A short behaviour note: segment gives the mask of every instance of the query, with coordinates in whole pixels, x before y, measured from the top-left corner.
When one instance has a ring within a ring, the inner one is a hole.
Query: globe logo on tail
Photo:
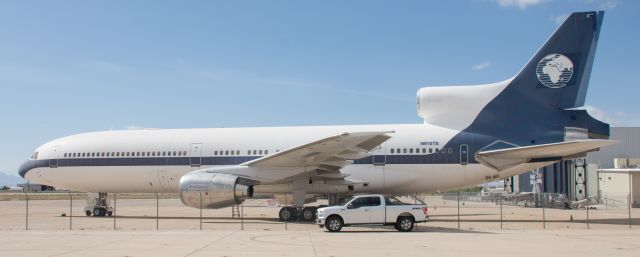
[[[545,86],[551,88],[561,88],[567,85],[571,78],[574,70],[574,66],[571,60],[567,57],[561,54],[550,54],[541,59],[538,64],[536,70],[536,74],[539,81]]]

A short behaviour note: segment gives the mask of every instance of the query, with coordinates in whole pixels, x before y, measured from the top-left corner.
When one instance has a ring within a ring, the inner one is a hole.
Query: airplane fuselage
[[[184,174],[203,168],[233,166],[312,141],[351,131],[393,131],[392,138],[371,152],[372,156],[357,160],[341,170],[349,179],[363,182],[353,188],[354,193],[375,192],[400,193],[430,192],[443,191],[498,178],[499,174],[494,170],[473,161],[472,142],[463,145],[446,146],[448,141],[460,131],[425,124],[405,124],[397,125],[322,126],[300,127],[225,128],[199,129],[135,130],[95,132],[61,138],[47,143],[38,148],[33,159],[24,165],[32,165],[24,177],[33,182],[54,185],[71,190],[99,192],[178,192],[178,182]],[[275,183],[255,186],[256,192],[279,193],[290,191],[289,186],[279,186]],[[319,186],[323,181],[313,181],[308,193],[313,194],[332,193],[335,189]],[[460,151],[460,147],[468,148],[464,157]]]

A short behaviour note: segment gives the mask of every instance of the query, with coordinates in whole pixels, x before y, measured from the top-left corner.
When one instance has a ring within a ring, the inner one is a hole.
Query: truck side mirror
[[[357,207],[354,207],[354,205],[350,203],[350,204],[347,205],[347,209],[353,209]]]

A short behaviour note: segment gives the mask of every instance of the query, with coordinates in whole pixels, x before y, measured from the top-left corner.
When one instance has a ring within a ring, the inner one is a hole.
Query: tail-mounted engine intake
[[[227,174],[203,172],[199,171],[184,175],[180,180],[180,196],[183,204],[190,207],[197,208],[222,208],[231,206],[242,203],[246,197],[251,197],[253,194],[253,187],[245,185],[238,184],[238,176]]]

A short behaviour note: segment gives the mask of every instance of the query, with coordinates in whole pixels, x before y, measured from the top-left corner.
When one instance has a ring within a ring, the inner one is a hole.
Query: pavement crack
[[[200,248],[197,249],[183,256],[186,257],[190,256],[220,241],[229,237],[239,231],[237,230],[236,230],[232,232],[209,243]]]

